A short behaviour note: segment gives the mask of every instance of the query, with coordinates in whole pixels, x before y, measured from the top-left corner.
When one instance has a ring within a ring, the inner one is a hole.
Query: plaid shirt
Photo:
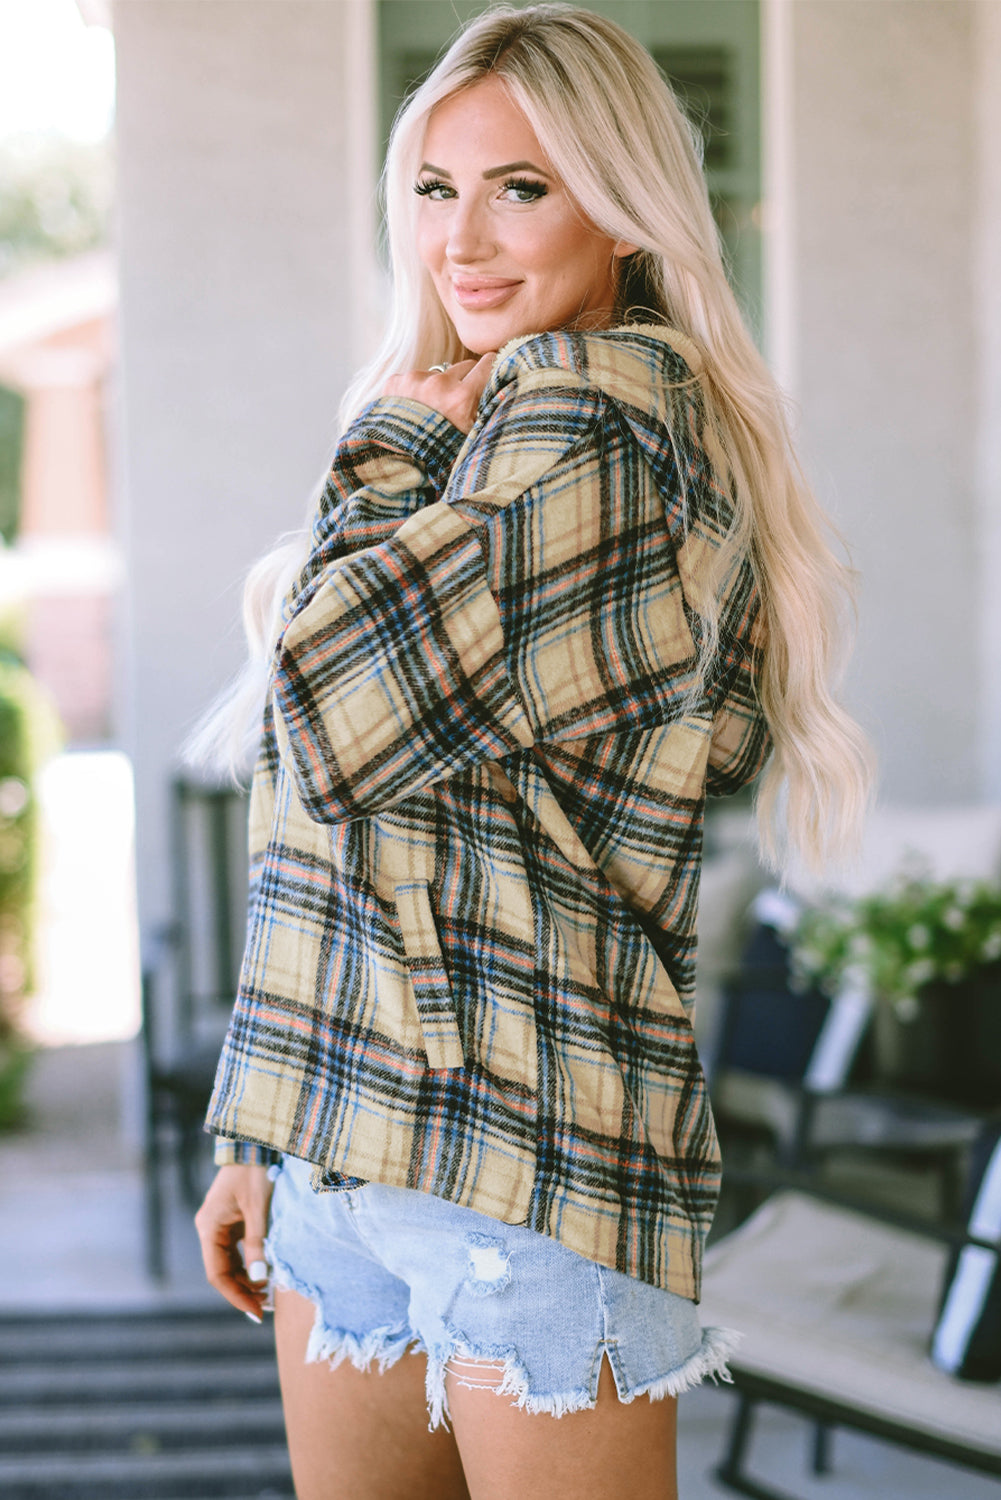
[[[769,741],[752,680],[759,598],[746,559],[725,580],[718,654],[708,683],[697,679],[693,601],[729,516],[702,449],[695,348],[675,332],[647,328],[539,335],[501,351],[469,438],[418,401],[381,398],[360,414],[343,439],[314,526],[312,556],[289,596],[252,800],[253,898],[241,984],[209,1112],[221,1161],[266,1159],[260,1147],[312,1160],[316,1187],[346,1187],[370,1180],[412,1187],[547,1234],[592,1260],[696,1298],[702,1245],[718,1193],[718,1146],[690,1022],[704,795],[735,790],[760,769]]]

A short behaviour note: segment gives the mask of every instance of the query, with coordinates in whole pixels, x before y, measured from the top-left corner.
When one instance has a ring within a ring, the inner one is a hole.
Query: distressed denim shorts
[[[739,1337],[721,1328],[702,1331],[694,1302],[589,1261],[537,1231],[504,1223],[422,1192],[372,1183],[350,1190],[314,1192],[308,1163],[289,1157],[275,1175],[267,1253],[274,1287],[296,1291],[313,1302],[317,1314],[305,1359],[385,1369],[410,1349],[426,1352],[429,1425],[438,1426],[448,1415],[444,1376],[450,1361],[453,1379],[479,1386],[471,1359],[503,1363],[503,1379],[492,1387],[526,1410],[558,1415],[594,1406],[603,1355],[608,1357],[620,1400],[674,1396],[706,1377],[729,1379],[725,1363]]]

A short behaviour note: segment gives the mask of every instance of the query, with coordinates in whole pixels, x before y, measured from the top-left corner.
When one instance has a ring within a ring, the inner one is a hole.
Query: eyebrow
[[[486,171],[482,175],[485,180],[492,180],[516,171],[522,171],[529,170],[543,177],[550,176],[545,171],[529,161],[518,161],[499,166]],[[451,173],[426,161],[420,167],[420,171],[426,171],[451,180]]]

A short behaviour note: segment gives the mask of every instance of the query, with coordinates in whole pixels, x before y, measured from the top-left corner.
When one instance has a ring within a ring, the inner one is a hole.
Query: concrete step
[[[160,1364],[133,1359],[89,1365],[82,1363],[67,1365],[27,1364],[0,1372],[0,1409],[22,1405],[79,1402],[93,1405],[117,1400],[128,1402],[210,1400],[224,1394],[228,1396],[271,1395],[279,1390],[273,1356],[253,1359],[207,1358],[201,1361]]]
[[[253,1447],[225,1447],[188,1452],[133,1455],[114,1455],[83,1453],[45,1457],[0,1458],[0,1494],[7,1500],[159,1500],[168,1496],[181,1500],[203,1500],[249,1494],[259,1497],[293,1497],[285,1445],[273,1444]]]
[[[224,1308],[219,1312],[198,1309],[160,1312],[20,1315],[0,1318],[0,1495],[10,1500],[224,1500],[293,1500],[271,1330],[255,1327]]]
[[[34,1453],[86,1452],[99,1449],[142,1455],[171,1450],[236,1443],[284,1442],[284,1426],[280,1400],[251,1398],[235,1402],[229,1398],[194,1403],[95,1405],[54,1405],[0,1410],[0,1457]]]
[[[163,1359],[208,1354],[254,1355],[272,1347],[268,1328],[256,1327],[234,1310],[218,1315],[168,1314],[153,1316],[136,1313],[49,1315],[32,1319],[0,1317],[0,1369],[38,1359],[93,1363],[133,1356]]]

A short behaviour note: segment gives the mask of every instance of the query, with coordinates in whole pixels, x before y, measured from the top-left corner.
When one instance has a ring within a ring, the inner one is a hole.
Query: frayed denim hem
[[[483,1384],[500,1396],[511,1396],[513,1405],[532,1414],[546,1414],[558,1418],[576,1411],[594,1409],[596,1402],[588,1390],[537,1395],[530,1392],[528,1372],[509,1348],[473,1349],[458,1339],[451,1347],[429,1352],[427,1371],[427,1399],[430,1430],[449,1423],[450,1415],[444,1378],[450,1361],[455,1358],[504,1366],[500,1381]],[[602,1345],[599,1360],[608,1355],[620,1401],[628,1405],[638,1397],[645,1396],[652,1401],[675,1397],[707,1380],[732,1383],[728,1362],[742,1340],[742,1334],[733,1330],[710,1327],[703,1330],[701,1347],[676,1369],[635,1389],[623,1392],[613,1353]]]
[[[703,1330],[701,1347],[678,1368],[661,1378],[619,1397],[625,1405],[637,1397],[645,1395],[652,1401],[680,1395],[709,1379],[716,1383],[733,1383],[727,1363],[737,1349],[743,1337],[741,1332],[724,1328],[708,1327]]]
[[[409,1348],[419,1343],[409,1327],[387,1326],[371,1330],[362,1338],[346,1330],[329,1328],[324,1321],[321,1292],[295,1276],[287,1265],[269,1255],[271,1266],[269,1301],[274,1290],[293,1291],[311,1302],[315,1310],[315,1319],[305,1354],[304,1363],[325,1362],[333,1370],[346,1360],[361,1372],[369,1372],[374,1362],[381,1374],[396,1363]]]

